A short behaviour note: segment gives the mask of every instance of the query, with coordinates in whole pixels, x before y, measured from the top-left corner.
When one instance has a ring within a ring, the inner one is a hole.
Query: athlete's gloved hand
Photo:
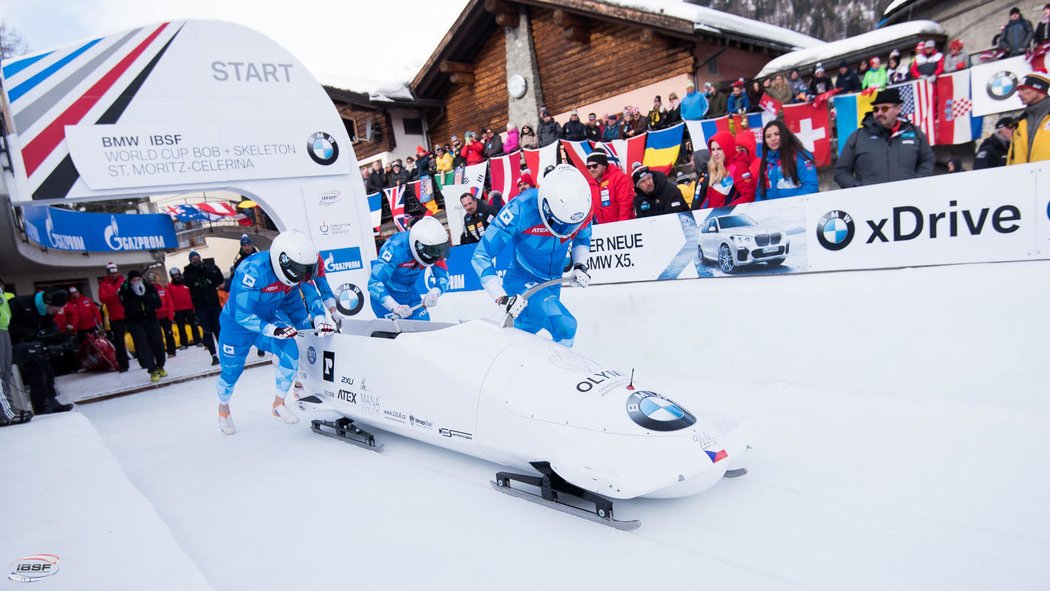
[[[313,324],[315,328],[320,336],[328,336],[334,333],[336,329],[334,325],[328,322],[326,318],[318,316],[314,318]]]
[[[330,315],[333,322],[337,330],[340,331],[342,323],[344,317],[337,309],[333,308],[330,311]]]
[[[441,294],[441,290],[435,287],[430,289],[423,299],[423,303],[424,307],[428,308],[432,308],[436,306],[439,298]]]
[[[396,319],[402,319],[407,318],[412,315],[412,310],[410,306],[402,304],[396,304],[391,308],[391,312],[392,316]]]
[[[496,300],[496,303],[504,307],[505,311],[515,318],[517,318],[526,307],[528,302],[526,298],[521,297],[520,295],[508,296],[505,295]]]
[[[591,278],[586,265],[579,263],[573,265],[572,278],[572,285],[580,288],[584,288],[588,287]]]
[[[272,337],[276,339],[288,339],[293,338],[299,333],[294,326],[280,326],[270,325],[266,332],[267,332],[266,336]]]

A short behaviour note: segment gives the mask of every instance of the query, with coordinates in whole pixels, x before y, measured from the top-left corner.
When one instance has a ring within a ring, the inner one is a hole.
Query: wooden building
[[[380,159],[384,164],[394,159],[416,154],[416,146],[427,144],[427,133],[425,117],[427,110],[441,111],[443,104],[437,101],[419,100],[406,96],[380,96],[325,85],[325,89],[341,116],[352,142],[358,161],[364,165]]]

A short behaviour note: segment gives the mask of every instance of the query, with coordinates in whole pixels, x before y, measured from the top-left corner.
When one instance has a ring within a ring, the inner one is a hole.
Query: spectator
[[[400,159],[397,159],[392,162],[392,170],[389,182],[389,186],[394,187],[408,184],[411,180],[411,173],[402,167],[402,163]]]
[[[54,319],[57,330],[62,333],[68,335],[72,335],[76,334],[78,319],[78,311],[76,306],[67,299],[67,303],[59,310]]]
[[[739,81],[732,84],[732,92],[728,99],[727,109],[730,114],[742,114],[747,112],[749,108],[748,98],[744,90],[744,84]]]
[[[607,154],[602,150],[594,150],[587,156],[586,163],[587,169],[590,176],[589,182],[592,195],[592,207],[595,223],[606,223],[630,219],[634,218],[633,203],[634,191],[629,177],[617,165],[609,166]]]
[[[488,204],[492,209],[492,211],[497,213],[505,204],[503,198],[502,191],[494,190],[488,193]],[[479,203],[485,203],[485,200],[479,200]]]
[[[750,129],[743,129],[734,136],[736,146],[734,159],[739,165],[740,175],[737,187],[740,195],[737,202],[742,203],[754,202],[760,161],[757,155],[756,142],[754,134]]]
[[[686,85],[686,94],[681,103],[681,116],[683,120],[697,120],[702,119],[708,114],[709,108],[709,95],[698,93],[695,84],[690,80]],[[709,85],[705,84],[705,92]]]
[[[620,124],[615,115],[606,114],[603,118],[602,132],[601,139],[607,142],[622,139],[622,129]]]
[[[710,157],[707,167],[707,174],[698,178],[692,205],[693,210],[722,207],[734,205],[738,202],[739,194],[736,184],[741,177],[738,162],[729,158],[736,153],[735,141],[732,135],[726,131],[721,131],[714,134],[708,141],[708,149]]]
[[[503,141],[499,135],[494,133],[494,131],[490,128],[485,128],[483,132],[484,141],[483,154],[486,159],[494,158],[503,155],[504,151]]]
[[[419,176],[430,176],[435,172],[436,168],[434,161],[433,155],[429,152],[421,145],[417,145],[416,152],[416,166]]]
[[[247,257],[260,251],[254,244],[250,237],[245,232],[240,238],[240,247],[232,267],[235,270]]]
[[[968,54],[963,51],[964,45],[960,39],[953,39],[949,45],[950,53],[944,59],[944,65],[943,72],[950,73],[965,69],[970,67],[970,59]]]
[[[1034,43],[1036,47],[1050,40],[1050,17],[1050,4],[1043,5],[1042,14],[1039,23],[1036,27],[1034,35]]]
[[[757,80],[753,80],[747,92],[750,109],[751,112],[758,112],[762,110],[760,105],[762,97],[765,92],[761,83]]]
[[[725,93],[720,92],[710,83],[704,83],[705,96],[709,106],[706,117],[708,118],[721,116],[727,114],[727,97]]]
[[[647,121],[633,108],[625,112],[625,116],[623,124],[623,135],[626,140],[633,137],[639,136],[647,131]]]
[[[783,74],[777,73],[774,77],[768,92],[769,96],[781,104],[787,104],[791,102],[792,96],[791,90]]]
[[[170,281],[168,285],[168,291],[172,299],[174,314],[174,323],[178,326],[181,346],[178,348],[185,349],[191,345],[198,347],[204,347],[200,329],[194,311],[190,292],[183,279],[181,270],[177,267],[171,267],[170,272]]]
[[[571,141],[582,141],[586,139],[586,131],[583,124],[579,118],[578,111],[573,109],[570,114],[570,120],[564,126],[562,130],[562,138]]]
[[[14,406],[13,357],[13,350],[9,331],[11,315],[9,300],[11,295],[5,291],[6,286],[0,279],[0,427],[23,423],[32,419],[32,413],[24,408],[16,410]]]
[[[524,124],[521,128],[520,139],[520,146],[524,149],[536,149],[538,146],[538,140],[532,126],[528,124]]]
[[[1048,89],[1050,89],[1050,78],[1046,74],[1033,72],[1025,77],[1017,92],[1022,102],[1026,106],[1024,113],[1017,118],[1015,130],[1008,154],[1007,164],[1017,164],[1040,161],[1050,160],[1050,102],[1047,98]]]
[[[503,152],[509,155],[520,148],[520,133],[517,127],[511,123],[507,123],[507,136],[506,141],[503,142]]]
[[[551,116],[548,110],[545,107],[540,109],[540,123],[538,129],[538,146],[541,148],[551,144],[557,141],[561,135],[561,127]]]
[[[895,49],[890,53],[887,66],[888,84],[892,85],[904,83],[912,79],[910,68],[904,66],[900,61],[900,52]]]
[[[936,43],[932,40],[927,40],[923,45],[923,52],[917,55],[911,66],[911,74],[913,79],[918,79],[930,77],[936,77],[944,72],[944,56],[936,50]]]
[[[816,167],[813,157],[803,146],[800,141],[781,120],[775,120],[766,124],[763,131],[763,155],[758,171],[758,189],[755,200],[759,201],[810,194],[818,192],[818,179]]]
[[[686,202],[690,207],[694,195],[695,185],[691,178],[685,172],[679,172],[676,178],[675,183],[676,187]]]
[[[587,122],[585,125],[585,136],[588,141],[597,142],[601,140],[601,131],[598,125],[596,113],[589,113]]]
[[[869,64],[867,60],[862,60],[858,65],[857,72],[859,78],[863,80],[864,75],[866,74],[869,68]],[[917,52],[917,53],[921,53],[921,46]]]
[[[479,243],[486,229],[492,221],[496,212],[487,204],[476,199],[472,193],[466,192],[461,195],[460,200],[465,212],[463,223],[464,228],[459,241],[461,245]]]
[[[925,134],[906,119],[900,117],[902,102],[898,88],[880,90],[873,102],[873,111],[865,117],[861,127],[849,136],[834,167],[835,173],[834,178],[840,187],[847,188],[929,176],[933,173],[934,155]]]
[[[805,80],[801,77],[799,70],[797,68],[790,71],[788,83],[792,93],[793,98],[793,102],[803,100],[808,90],[808,85]]]
[[[67,302],[68,294],[64,289],[51,289],[33,295],[17,296],[8,301],[11,317],[8,329],[12,344],[12,359],[19,366],[23,381],[28,384],[33,413],[38,415],[72,410],[73,405],[59,403],[54,382],[55,374],[50,359],[64,339],[55,329],[54,317]]]
[[[164,347],[168,356],[173,358],[176,354],[176,343],[172,329],[172,325],[174,318],[174,305],[170,292],[165,285],[160,283],[157,274],[151,270],[147,275],[147,280],[151,286],[155,289],[162,305],[156,311],[156,316],[160,326],[164,339]]]
[[[156,289],[144,280],[140,271],[130,270],[127,281],[121,286],[119,295],[125,308],[128,331],[131,335],[135,348],[136,356],[141,366],[148,371],[152,382],[157,382],[168,375],[164,368],[166,358],[160,325],[157,320],[157,310],[163,306]]]
[[[439,146],[435,149],[436,157],[435,161],[436,163],[436,170],[438,174],[444,174],[453,170],[453,157],[451,153],[448,149]]]
[[[384,185],[383,165],[379,160],[373,162],[368,176],[365,181],[366,191],[367,195],[383,191]]]
[[[519,178],[517,186],[519,194],[530,188],[535,188],[537,186],[531,171],[525,169]]]
[[[994,132],[980,144],[975,156],[973,170],[999,167],[1007,165],[1007,156],[1014,131],[1013,126],[1013,119],[1009,117],[1003,117],[996,122]]]
[[[861,83],[863,90],[874,89],[883,89],[887,86],[888,80],[888,72],[878,56],[875,56],[870,59],[870,67],[864,75]]]
[[[1016,7],[1012,7],[1009,12],[1009,21],[1002,29],[998,37],[998,48],[1003,51],[1009,56],[1023,55],[1029,47],[1034,37],[1034,32],[1031,23],[1022,17],[1020,9]]]
[[[811,99],[824,94],[830,91],[834,88],[831,78],[826,75],[825,70],[821,64],[817,64],[813,77],[809,85],[807,98]]]
[[[219,319],[220,309],[217,292],[217,288],[223,284],[223,275],[213,261],[204,262],[198,252],[192,250],[189,254],[190,264],[184,268],[183,275],[185,283],[189,289],[197,318],[203,333],[203,338],[205,345],[212,357],[212,365],[219,365],[215,345],[220,330]]]
[[[484,146],[477,138],[476,134],[472,131],[467,131],[464,135],[465,144],[461,151],[461,155],[465,158],[465,162],[467,166],[479,164],[485,161],[484,150]]]
[[[666,175],[658,171],[651,171],[648,167],[640,166],[634,169],[631,178],[636,191],[633,200],[634,216],[639,218],[688,211],[688,205],[679,189],[669,181]]]
[[[682,122],[681,107],[681,103],[675,91],[668,94],[668,99],[669,107],[666,113],[666,126],[670,127]]]
[[[862,89],[860,80],[856,73],[851,70],[844,59],[839,65],[838,70],[838,76],[835,82],[835,87],[840,89],[844,93],[856,93],[861,91]]]
[[[407,156],[405,160],[405,166],[404,171],[407,175],[407,180],[410,182],[416,180],[418,180],[419,176],[418,170],[416,167],[415,159],[411,156]]]
[[[125,279],[119,272],[116,264],[109,262],[106,267],[106,276],[99,281],[99,293],[100,301],[104,305],[110,326],[111,338],[115,348],[115,355],[117,360],[119,373],[127,372],[129,368],[125,336],[126,330],[125,312],[118,293]]]
[[[69,296],[69,305],[73,306],[76,310],[75,314],[77,319],[76,330],[78,337],[78,342],[87,334],[97,330],[102,324],[101,314],[97,305],[89,298],[81,292],[74,286],[70,286],[68,290]]]
[[[952,158],[947,161],[946,166],[948,173],[953,173],[962,172],[966,170],[963,168],[961,160],[957,158]]]
[[[662,100],[660,95],[656,95],[654,98],[652,107],[648,114],[648,128],[654,130],[663,129],[666,125],[666,113],[662,106]]]
[[[453,156],[453,169],[460,168],[466,166],[466,159],[462,153],[464,146],[457,136],[453,135],[450,139],[451,139],[452,148],[451,153]]]

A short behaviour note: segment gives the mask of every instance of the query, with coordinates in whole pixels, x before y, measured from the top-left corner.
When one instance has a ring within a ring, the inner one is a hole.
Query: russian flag
[[[586,158],[593,150],[590,141],[580,141],[560,140],[560,141],[573,165],[586,175],[587,174],[586,163]],[[542,170],[538,173],[542,176]]]
[[[609,159],[619,165],[624,172],[631,174],[634,163],[640,163],[644,162],[646,142],[646,134],[642,134],[631,138],[599,143],[609,155]]]
[[[865,116],[872,111],[872,105],[875,95],[874,93],[862,93],[833,97],[833,102],[836,114],[836,125],[838,140],[838,153],[840,154],[851,134],[860,127]]]
[[[672,168],[678,157],[685,127],[683,123],[681,123],[666,129],[648,132],[644,156],[644,164],[651,169],[666,173]]]
[[[536,149],[523,149],[525,162],[527,167],[531,172],[534,179],[538,185],[542,183],[542,177],[546,168],[557,164],[558,150],[559,143],[554,142],[542,148]]]

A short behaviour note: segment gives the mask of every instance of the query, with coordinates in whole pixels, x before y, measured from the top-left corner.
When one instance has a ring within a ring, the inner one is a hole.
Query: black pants
[[[46,412],[49,402],[55,397],[56,393],[54,384],[55,380],[55,375],[49,359],[31,359],[20,361],[19,366],[24,383],[28,383],[30,391],[30,398],[34,413],[39,414]]]
[[[125,338],[127,330],[127,325],[126,320],[110,320],[111,331],[113,334],[113,344],[115,348],[116,357],[118,365],[120,371],[127,371],[129,368],[128,355]]]
[[[166,357],[160,325],[155,316],[150,318],[127,320],[127,330],[131,335],[135,346],[137,358],[142,367],[151,372],[164,367]]]
[[[175,355],[176,348],[175,339],[172,329],[172,321],[165,318],[163,319],[158,319],[164,336],[165,348],[169,355]]]
[[[218,306],[202,306],[195,309],[201,327],[204,332],[204,342],[207,349],[212,355],[216,355],[216,347],[215,343],[218,339],[220,327],[219,317],[221,310]]]
[[[202,337],[195,313],[192,309],[175,311],[174,323],[178,325],[180,340],[183,346],[195,346],[200,342]]]

